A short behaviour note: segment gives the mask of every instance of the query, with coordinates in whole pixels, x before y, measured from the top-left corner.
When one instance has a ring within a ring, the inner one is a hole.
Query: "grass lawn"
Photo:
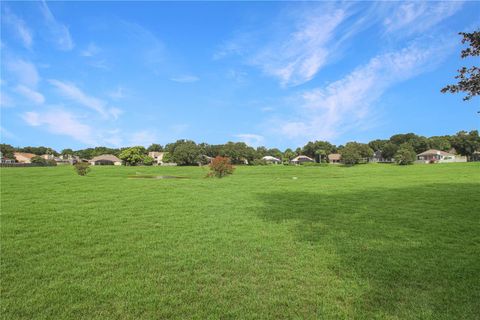
[[[361,165],[354,167],[238,167],[234,175],[223,179],[205,179],[206,169],[195,167],[94,167],[88,177],[77,176],[71,167],[21,168],[1,168],[1,315],[3,319],[312,319],[480,319],[480,163],[463,164],[416,165],[403,167],[391,165]],[[128,179],[129,174],[182,175],[189,179]]]

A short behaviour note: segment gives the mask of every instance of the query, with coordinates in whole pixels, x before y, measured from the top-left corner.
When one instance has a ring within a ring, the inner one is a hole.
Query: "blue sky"
[[[459,31],[471,31],[479,26],[480,2],[294,2],[176,2],[1,2],[1,141],[15,146],[44,145],[60,149],[105,145],[113,147],[157,143],[164,144],[182,138],[214,144],[229,141],[244,141],[253,146],[261,145],[283,148],[300,146],[310,140],[328,140],[337,144],[353,141],[365,142],[377,138],[387,138],[396,133],[413,132],[427,136],[448,134],[479,128],[478,101],[464,102],[461,95],[440,94],[440,88],[453,82],[455,70],[466,63],[458,57],[461,49]]]

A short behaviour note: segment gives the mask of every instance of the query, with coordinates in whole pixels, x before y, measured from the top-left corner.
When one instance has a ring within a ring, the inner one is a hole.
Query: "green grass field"
[[[459,164],[399,166],[389,165],[361,165],[354,167],[238,167],[234,175],[223,179],[204,179],[208,169],[195,167],[94,167],[88,177],[77,176],[71,167],[21,168],[1,168],[1,315],[3,319],[312,319],[480,319],[480,163]],[[160,174],[184,176],[189,179],[128,179],[131,174]]]

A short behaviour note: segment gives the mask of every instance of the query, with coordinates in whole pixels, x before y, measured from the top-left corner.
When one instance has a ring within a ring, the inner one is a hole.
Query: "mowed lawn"
[[[288,166],[238,167],[234,175],[223,179],[204,178],[208,169],[195,167],[94,167],[88,177],[77,176],[71,167],[23,168],[1,168],[1,318],[6,319],[369,319],[480,319],[480,163],[457,164],[400,166],[390,165],[361,165],[354,167],[292,167]],[[134,174],[179,175],[189,179],[129,179]]]

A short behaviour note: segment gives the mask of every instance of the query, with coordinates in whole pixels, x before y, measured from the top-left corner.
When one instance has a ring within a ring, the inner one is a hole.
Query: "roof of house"
[[[262,160],[271,161],[281,161],[281,160],[275,157],[271,156],[266,156],[262,157]]]
[[[333,153],[328,155],[328,159],[332,161],[333,160],[340,160],[341,158],[341,154],[337,153]]]
[[[117,162],[121,162],[121,160],[117,157],[113,155],[109,154],[103,154],[105,155],[100,155],[93,158],[89,161],[95,162],[98,161],[106,161]]]
[[[20,156],[26,158],[30,159],[38,155],[31,153],[15,152],[14,153],[14,157]]]
[[[434,155],[452,156],[454,156],[455,155],[447,152],[434,149],[430,149],[428,150],[423,152],[417,155],[417,156]]]
[[[313,161],[313,159],[307,156],[303,155],[300,155],[296,157],[291,160],[292,161],[297,161],[301,159],[306,159],[312,161]]]

